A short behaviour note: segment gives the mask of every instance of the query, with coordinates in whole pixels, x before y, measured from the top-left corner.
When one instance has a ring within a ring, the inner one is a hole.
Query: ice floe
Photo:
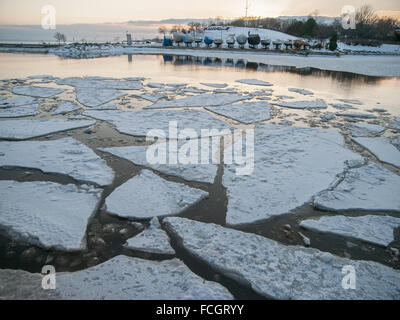
[[[250,223],[277,215],[285,214],[298,207],[312,201],[313,196],[330,187],[336,181],[336,176],[342,173],[347,167],[347,161],[363,159],[360,156],[345,148],[344,140],[338,131],[263,124],[255,128],[254,149],[254,170],[248,175],[238,175],[238,169],[243,170],[246,165],[225,165],[223,184],[227,189],[228,203],[226,220],[228,224],[239,224]],[[232,149],[242,150],[239,140],[236,146],[226,148],[224,154],[234,153]],[[243,154],[250,152],[243,143]],[[247,162],[251,164],[252,158],[250,154]]]
[[[288,91],[297,93],[305,95],[312,95],[315,94],[311,91],[303,89],[295,88],[289,88]]]
[[[43,276],[39,274],[30,273],[20,270],[0,270],[0,280],[2,284],[0,291],[1,296],[7,299],[22,299],[26,298],[35,299],[41,298],[47,299],[51,295],[53,299],[70,300],[149,300],[153,299],[160,300],[230,300],[234,298],[228,290],[218,283],[204,280],[191,271],[184,263],[177,259],[162,261],[152,261],[120,255],[98,265],[82,271],[58,273],[56,280],[56,290],[37,290],[38,282],[40,287]]]
[[[396,120],[392,122],[389,126],[389,127],[393,129],[400,130],[400,117],[399,117],[395,119]]]
[[[290,108],[295,109],[325,109],[327,108],[327,104],[322,100],[317,100],[313,101],[302,101],[276,102],[272,102],[272,104],[282,107]]]
[[[114,155],[132,162],[133,164],[149,167],[162,173],[173,176],[179,177],[187,181],[193,181],[209,183],[213,183],[218,169],[217,165],[211,163],[212,159],[206,164],[169,164],[171,163],[170,159],[166,159],[166,164],[150,163],[147,159],[146,154],[149,148],[148,146],[126,146],[128,147],[123,147],[101,148],[100,150]],[[178,160],[178,155],[176,155],[185,144],[190,142],[183,140],[179,140],[177,146],[177,151],[171,155],[175,156]],[[172,150],[166,150],[170,156]],[[200,153],[199,148],[197,148],[198,155]],[[213,143],[209,141],[209,146]]]
[[[148,107],[145,109],[164,108],[170,108],[193,107],[202,107],[213,106],[224,105],[244,100],[248,99],[250,98],[239,94],[220,94],[216,95],[212,94],[199,94],[201,95],[189,96],[185,97],[185,98],[168,101],[159,102]]]
[[[254,79],[240,79],[235,81],[237,82],[250,85],[263,86],[272,86],[274,85],[270,83],[262,80]]]
[[[189,128],[195,130],[200,137],[201,130],[210,129],[217,130],[214,132],[209,132],[208,136],[212,136],[223,135],[222,130],[231,128],[227,123],[215,118],[209,113],[204,111],[188,110],[141,110],[125,111],[121,110],[109,111],[86,110],[83,114],[93,118],[106,121],[116,126],[116,129],[121,133],[136,136],[146,136],[155,130],[161,130],[166,134],[165,138],[169,138],[169,134],[170,123],[176,122],[178,126],[178,130]],[[181,138],[186,140],[186,137]]]
[[[232,119],[240,122],[248,124],[258,122],[265,121],[270,119],[270,107],[269,103],[265,102],[247,102],[243,103],[235,104],[223,106],[210,107],[206,107],[206,109],[215,113]]]
[[[378,125],[371,124],[365,123],[354,123],[356,124],[352,124],[350,128],[352,132],[352,136],[355,137],[362,137],[372,135],[378,135],[386,130],[386,128],[382,126]]]
[[[63,115],[67,113],[75,111],[80,109],[80,107],[73,103],[69,101],[60,101],[58,105],[56,110],[51,114],[54,115]]]
[[[376,115],[369,113],[336,113],[336,116],[346,117],[357,118],[377,118]]]
[[[14,239],[24,241],[47,248],[55,248],[65,250],[79,250],[86,248],[85,239],[86,227],[89,219],[95,211],[100,197],[101,190],[92,188],[78,188],[74,185],[64,185],[48,182],[18,182],[17,181],[0,181],[0,224],[3,230]]]
[[[107,104],[104,104],[96,107],[92,107],[93,110],[117,110],[117,104],[115,103],[111,103]]]
[[[49,173],[56,173],[68,175],[77,180],[87,182],[92,182],[101,185],[107,185],[111,184],[114,178],[113,170],[107,166],[106,162],[94,153],[91,149],[72,138],[57,139],[59,140],[43,141],[0,142],[0,149],[3,155],[0,158],[0,166],[5,167],[22,167],[39,169],[44,172]]]
[[[97,107],[119,98],[125,96],[126,94],[120,91],[112,89],[102,89],[100,90],[96,88],[87,88],[77,87],[76,90],[76,96],[78,101],[82,104],[88,107]]]
[[[400,211],[400,177],[388,170],[376,164],[371,164],[358,168],[350,169],[346,174],[343,180],[332,190],[325,191],[315,198],[314,206],[320,209],[332,211],[358,210],[369,211]]]
[[[106,204],[108,212],[121,217],[129,218],[146,219],[158,216],[162,216],[178,214],[208,196],[207,192],[189,187],[183,184],[168,181],[160,177],[148,170],[142,170],[140,174],[131,179],[113,191],[106,199]]]
[[[39,106],[39,104],[35,103],[34,104],[19,106],[20,107],[4,108],[0,108],[0,118],[17,118],[22,117],[35,116],[37,113]]]
[[[369,151],[377,157],[381,161],[395,166],[400,168],[400,151],[392,144],[388,138],[381,137],[383,138],[353,138],[354,141]]]
[[[300,223],[300,226],[306,229],[322,233],[329,233],[342,236],[355,238],[366,242],[382,246],[387,246],[394,241],[394,229],[400,227],[400,218],[395,218],[390,216],[366,215],[367,216],[355,217],[340,216],[322,217],[316,220],[312,219],[304,220]]]
[[[0,131],[0,139],[16,140],[20,140],[43,136],[52,133],[56,133],[74,129],[87,127],[93,125],[96,121],[86,120],[76,120],[54,119],[45,119],[41,120],[6,120],[1,122]]]
[[[356,107],[346,104],[332,104],[333,107],[337,109],[357,109]]]
[[[113,79],[109,80],[105,79],[101,79],[97,78],[82,79],[84,78],[66,78],[57,80],[57,85],[68,85],[77,88],[105,89],[124,90],[139,90],[143,88],[141,82],[129,81],[117,79]],[[102,90],[97,90],[100,91]]]
[[[229,85],[225,83],[199,83],[202,85],[215,88],[225,88]]]
[[[132,96],[134,96],[145,100],[147,100],[153,102],[153,103],[156,102],[161,99],[166,98],[167,98],[167,96],[163,94],[136,94]]]
[[[342,102],[351,104],[362,105],[363,103],[361,101],[354,99],[337,99]]]
[[[147,83],[147,86],[151,88],[161,89],[162,88],[165,86],[163,83],[159,83],[149,82],[151,83]]]
[[[18,97],[11,98],[4,100],[0,100],[0,108],[4,108],[17,107],[26,105],[30,105],[38,101],[35,98],[26,96],[16,96]]]
[[[175,255],[175,250],[171,246],[169,242],[169,238],[166,232],[162,230],[161,226],[157,217],[154,217],[150,222],[149,228],[143,231],[138,235],[134,237],[127,240],[126,248],[151,253],[170,255]]]
[[[64,89],[60,89],[47,87],[29,86],[16,86],[11,89],[13,93],[18,95],[22,95],[34,97],[47,98],[54,96],[61,93],[65,91]]]
[[[295,246],[286,246],[277,242],[261,236],[219,226],[190,220],[184,218],[168,217],[163,220],[168,230],[182,240],[182,246],[193,256],[209,265],[213,269],[238,282],[248,286],[261,295],[267,298],[280,299],[390,299],[400,299],[400,272],[375,262],[367,261],[356,261],[340,257],[314,249]],[[342,272],[343,268],[350,265],[355,268],[357,277],[356,284],[356,290],[344,290],[342,286],[344,276]]]

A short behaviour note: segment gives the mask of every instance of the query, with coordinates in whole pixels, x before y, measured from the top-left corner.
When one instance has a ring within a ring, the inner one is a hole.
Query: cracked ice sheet
[[[243,103],[224,106],[210,107],[206,107],[206,109],[215,113],[240,122],[247,124],[269,120],[270,118],[270,107],[269,103],[265,102],[246,102],[248,103]]]
[[[353,138],[354,141],[369,151],[376,156],[379,160],[383,162],[400,168],[400,151],[393,145],[391,143],[389,139],[384,137],[382,138]]]
[[[396,218],[389,216],[367,215],[360,217],[350,217],[342,216],[322,217],[317,220],[312,219],[304,220],[300,223],[300,226],[306,229],[323,233],[329,233],[342,236],[355,238],[373,244],[383,246],[387,246],[394,241],[394,237],[393,233],[396,228],[400,227],[400,218]]]
[[[0,149],[2,156],[0,156],[0,166],[5,167],[16,167],[35,168],[47,173],[58,173],[67,175],[79,181],[95,183],[99,185],[107,185],[111,184],[114,178],[114,173],[112,169],[108,167],[105,161],[98,156],[88,147],[71,138],[57,139],[59,140],[43,141],[2,142],[0,142]]]
[[[263,86],[272,86],[274,85],[268,82],[256,79],[240,79],[235,81],[237,82],[250,85]]]
[[[130,81],[124,80],[114,79],[110,80],[102,79],[97,77],[93,77],[88,79],[78,78],[69,78],[59,79],[56,83],[59,85],[67,85],[79,88],[103,89],[108,90],[141,90],[142,86],[141,82]]]
[[[175,255],[175,250],[171,246],[169,242],[169,238],[166,232],[162,229],[157,217],[154,217],[150,222],[149,228],[143,231],[138,235],[127,240],[126,248],[140,251],[144,252],[160,254],[171,255]]]
[[[78,101],[82,104],[88,107],[97,107],[119,98],[125,96],[126,94],[120,91],[112,89],[107,89],[89,88],[77,87],[76,90],[76,96]]]
[[[347,161],[361,161],[361,157],[345,148],[344,140],[338,131],[271,125],[261,125],[255,129],[254,148],[254,171],[249,175],[237,175],[237,168],[242,168],[246,165],[225,165],[223,184],[227,189],[228,201],[226,223],[233,225],[251,223],[287,213],[296,208],[312,201],[313,196],[330,187],[335,181],[338,175],[343,173],[347,167]],[[243,154],[246,155],[246,144],[243,142]],[[232,146],[223,152],[232,152]]]
[[[11,89],[14,94],[21,95],[29,96],[33,97],[48,98],[61,93],[65,91],[64,89],[60,89],[47,87],[27,86],[15,86]]]
[[[187,181],[192,181],[209,183],[213,184],[218,168],[217,164],[212,164],[212,158],[209,158],[209,162],[206,164],[170,164],[171,162],[169,158],[165,164],[153,164],[148,161],[146,157],[146,153],[149,148],[148,146],[129,146],[125,147],[99,148],[99,150],[103,151],[127,160],[137,165],[148,167],[168,175],[179,177]],[[191,144],[191,142],[184,140],[178,140],[178,154],[176,159],[178,159],[180,149],[187,144]],[[201,148],[204,140],[203,139],[191,141],[199,144],[197,150],[199,158],[201,154]],[[212,146],[213,141],[208,141],[210,146]],[[168,155],[170,155],[171,150],[167,150]],[[219,149],[219,141],[218,143],[218,151]]]
[[[360,210],[367,211],[400,211],[400,177],[388,170],[376,164],[370,164],[358,168],[349,170],[342,181],[332,190],[325,191],[315,198],[314,202],[314,206],[322,210],[335,211]]]
[[[95,124],[95,121],[85,120],[76,120],[54,119],[46,119],[42,120],[11,120],[1,121],[0,130],[0,139],[18,140],[22,140],[47,135],[52,133],[56,133],[74,129],[87,127]]]
[[[226,94],[223,93],[219,94],[201,94],[193,96],[189,96],[181,99],[175,99],[177,100],[159,102],[145,108],[145,109],[164,108],[172,108],[195,107],[200,107],[215,106],[224,105],[248,99],[251,98],[238,94]]]
[[[135,136],[147,137],[151,130],[163,130],[167,134],[165,138],[169,138],[169,126],[170,122],[177,122],[178,127],[178,131],[189,128],[195,130],[200,137],[202,129],[210,129],[219,130],[220,132],[210,132],[209,136],[218,136],[223,135],[222,130],[231,130],[230,126],[224,122],[215,118],[206,111],[186,110],[132,110],[126,111],[122,110],[108,111],[87,110],[82,114],[96,119],[103,120],[115,126],[120,133]]]
[[[26,96],[16,96],[18,97],[10,98],[8,99],[3,101],[2,99],[0,102],[0,108],[5,108],[18,107],[26,105],[30,105],[38,101],[34,98]]]
[[[350,128],[352,132],[352,136],[355,137],[361,137],[371,135],[377,135],[385,131],[386,129],[385,127],[378,125],[371,124],[365,123],[354,123],[356,124],[352,124]]]
[[[54,248],[71,251],[85,249],[86,245],[84,240],[88,221],[97,208],[102,190],[87,187],[79,189],[74,185],[62,185],[50,182],[30,182],[0,181],[0,224],[3,230],[14,239],[21,239],[35,245],[41,246],[45,248]]]
[[[228,290],[218,283],[204,280],[191,271],[184,263],[177,259],[162,261],[152,261],[120,255],[94,267],[75,272],[66,272],[57,274],[57,290],[36,290],[42,279],[43,275],[30,273],[20,270],[0,270],[0,296],[9,299],[37,299],[43,298],[47,299],[50,294],[42,291],[51,291],[52,299],[73,300],[147,300],[151,299],[160,300],[230,300],[234,298]]]
[[[327,104],[322,100],[317,100],[313,101],[300,101],[280,102],[272,102],[272,104],[282,107],[290,108],[295,109],[325,109],[327,108]]]
[[[191,206],[197,203],[209,195],[207,192],[189,187],[183,184],[168,181],[160,177],[148,170],[142,170],[140,174],[131,179],[113,191],[106,199],[106,204],[108,212],[121,217],[128,218],[146,219],[158,216],[174,215],[180,213]]]
[[[63,115],[70,112],[75,111],[80,109],[80,107],[73,103],[69,101],[60,101],[58,105],[56,110],[51,114],[54,115],[59,115],[59,114]]]
[[[315,249],[296,246],[286,246],[267,238],[257,235],[223,227],[213,224],[208,224],[183,218],[169,217],[163,221],[167,229],[182,240],[182,246],[194,256],[207,264],[217,271],[234,280],[250,287],[255,291],[267,298],[280,299],[310,299],[315,300],[352,299],[400,299],[400,272],[375,262],[367,261],[356,261],[340,257]],[[347,265],[353,265],[357,273],[357,290],[344,290],[342,286],[342,268]]]
[[[7,108],[0,108],[0,118],[17,118],[22,117],[35,116],[39,107],[39,104],[35,103],[35,104],[21,106],[17,107]]]

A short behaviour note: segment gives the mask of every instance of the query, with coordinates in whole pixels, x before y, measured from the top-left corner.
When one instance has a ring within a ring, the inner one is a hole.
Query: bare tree
[[[58,32],[56,33],[55,33],[54,37],[59,43],[60,45],[61,41],[65,43],[67,39],[65,35]]]
[[[369,5],[363,5],[363,6],[357,9],[355,19],[357,24],[363,25],[367,24],[368,25],[376,23],[378,19],[378,17],[373,8]]]

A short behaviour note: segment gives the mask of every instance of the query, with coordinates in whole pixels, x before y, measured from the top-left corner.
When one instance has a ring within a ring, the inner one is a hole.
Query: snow
[[[48,98],[64,92],[64,90],[62,89],[51,88],[47,87],[27,86],[16,86],[12,88],[12,93],[20,95],[30,96],[33,97]]]
[[[13,239],[24,241],[47,248],[55,248],[63,250],[78,250],[86,248],[85,239],[86,227],[89,219],[96,210],[101,191],[100,189],[78,188],[73,185],[62,185],[50,182],[30,182],[0,181],[0,224]]]
[[[251,123],[265,121],[270,119],[270,105],[266,102],[248,102],[246,103],[234,104],[230,105],[213,107],[206,107],[206,109],[217,114],[224,116],[243,123],[249,124]]]
[[[378,135],[386,130],[386,128],[382,126],[378,125],[371,124],[365,123],[354,123],[356,124],[352,124],[350,128],[352,132],[352,136],[355,137],[360,137],[372,135]]]
[[[384,137],[382,138],[353,138],[354,141],[369,151],[376,156],[379,160],[383,162],[400,168],[400,151],[393,145],[391,143],[389,139]]]
[[[255,128],[254,171],[249,175],[238,176],[236,169],[244,167],[244,165],[225,165],[223,184],[227,189],[228,204],[226,222],[233,225],[248,223],[270,218],[273,216],[285,214],[298,207],[312,201],[312,197],[331,186],[334,182],[337,176],[347,169],[346,161],[363,159],[358,155],[345,148],[344,140],[338,131],[263,124]],[[248,153],[243,143],[243,154]],[[232,146],[223,152],[232,152]]]
[[[0,108],[18,107],[21,106],[34,104],[34,103],[38,101],[34,98],[25,96],[17,96],[17,97],[6,99],[8,100],[0,100]]]
[[[30,105],[25,105],[17,107],[7,108],[0,108],[0,118],[15,118],[22,117],[35,116],[39,107],[39,104],[35,103]]]
[[[176,217],[163,219],[167,229],[182,240],[182,246],[195,257],[208,265],[214,270],[221,273],[235,281],[251,287],[255,291],[267,298],[278,299],[316,300],[371,299],[400,299],[400,272],[375,262],[367,261],[356,261],[340,257],[314,249],[297,246],[286,246],[277,242],[261,236],[219,226]],[[343,275],[342,268],[349,265],[353,266],[356,271],[356,290],[344,290],[342,286]]]
[[[175,255],[175,250],[171,246],[169,242],[169,238],[166,232],[162,230],[158,218],[154,217],[150,222],[149,228],[145,230],[138,235],[132,238],[128,239],[126,247],[129,249],[152,253],[170,255]]]
[[[73,103],[69,101],[60,101],[58,105],[56,110],[51,114],[54,115],[59,115],[59,114],[63,115],[67,113],[75,111],[80,109],[80,107]]]
[[[225,88],[229,85],[226,83],[206,83],[202,82],[204,83],[199,83],[202,85],[215,88]]]
[[[294,92],[305,95],[312,95],[315,94],[311,91],[303,89],[295,88],[289,88],[288,91],[293,92]]]
[[[308,220],[304,220],[299,224],[303,228],[321,233],[328,233],[353,238],[377,245],[383,246],[387,246],[394,241],[394,237],[393,233],[396,228],[400,227],[400,218],[396,218],[389,216],[365,215],[367,216],[355,217],[340,216],[326,217],[322,217],[317,220],[310,219]]]
[[[169,126],[170,122],[177,122],[178,126],[178,130],[189,128],[194,129],[200,137],[201,130],[206,129],[213,129],[218,130],[231,129],[229,125],[222,121],[215,118],[207,112],[203,111],[187,110],[180,111],[172,110],[146,110],[124,111],[122,110],[108,111],[86,110],[83,114],[93,118],[106,121],[114,125],[119,132],[125,134],[146,137],[153,129],[163,130],[167,139],[169,136]],[[220,135],[222,134],[214,133],[210,132],[209,136]]]
[[[363,113],[336,113],[336,116],[358,118],[368,118],[372,119],[377,118],[376,115],[368,113],[369,114]]]
[[[166,108],[170,108],[193,107],[202,107],[213,106],[224,105],[236,102],[243,100],[249,99],[248,97],[238,94],[217,94],[219,95],[211,94],[199,94],[201,95],[190,96],[180,99],[169,101],[165,101],[154,104],[145,109]]]
[[[0,158],[0,166],[35,168],[47,173],[57,173],[67,175],[79,181],[90,182],[100,185],[107,185],[111,184],[114,178],[113,170],[107,166],[106,162],[94,153],[91,149],[72,138],[57,139],[59,140],[43,141],[2,142],[0,142],[0,149],[3,155]]]
[[[109,212],[115,215],[126,218],[148,219],[157,216],[162,216],[178,214],[208,196],[207,192],[189,187],[183,184],[168,181],[160,177],[148,170],[142,170],[141,173],[114,190],[106,199],[106,205]]]
[[[0,139],[17,140],[22,140],[47,135],[52,133],[56,133],[70,130],[74,129],[87,127],[95,124],[95,121],[85,120],[76,120],[54,119],[45,119],[41,120],[9,120],[1,121],[0,132]]]
[[[237,82],[249,85],[262,86],[272,86],[274,85],[270,83],[262,80],[254,79],[240,79],[235,81]]]
[[[148,161],[146,157],[146,153],[149,147],[145,146],[126,146],[128,147],[123,147],[101,148],[100,150],[130,161],[135,164],[148,167],[168,175],[179,177],[187,181],[193,181],[209,183],[213,184],[218,168],[216,164],[212,164],[210,159],[209,164],[180,164],[174,165],[167,162],[167,164],[153,164]],[[187,140],[178,140],[178,151],[181,150],[182,146],[186,144]],[[209,145],[211,146],[213,142],[209,141]],[[197,149],[200,156],[201,150]],[[168,153],[172,151],[169,149]]]
[[[103,89],[99,90],[98,88],[94,88],[78,87],[76,90],[76,96],[78,101],[82,104],[88,107],[97,107],[119,98],[125,96],[126,94],[120,91],[112,89]]]
[[[370,164],[362,167],[349,170],[342,181],[332,190],[325,191],[315,198],[314,206],[322,210],[337,211],[353,210],[374,211],[400,211],[400,177],[388,170],[376,164]]]
[[[308,101],[292,101],[284,102],[286,101],[280,102],[272,102],[272,104],[282,107],[290,108],[295,109],[326,109],[327,107],[327,103],[326,105],[325,101],[318,99],[320,100]]]
[[[153,102],[154,103],[161,99],[166,98],[167,98],[167,96],[163,94],[151,94],[153,95],[145,94],[135,94],[132,96],[136,97]]]

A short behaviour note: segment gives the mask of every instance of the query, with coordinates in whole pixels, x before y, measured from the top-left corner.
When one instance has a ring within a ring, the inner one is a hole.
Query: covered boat
[[[185,35],[181,32],[174,32],[173,34],[173,38],[174,42],[178,44],[179,47],[179,44],[183,42],[184,36]]]
[[[214,43],[218,48],[223,44],[223,40],[221,39],[214,39]]]
[[[247,36],[243,34],[240,34],[236,39],[240,47],[241,48],[243,49],[247,42]]]
[[[269,49],[271,42],[271,40],[269,39],[262,39],[261,41],[261,45],[265,48],[263,49]]]
[[[207,46],[208,48],[214,41],[214,40],[206,36],[204,39],[204,42]]]
[[[259,34],[249,34],[248,39],[249,46],[252,48],[256,48],[260,43],[261,42],[261,38],[260,38]]]
[[[184,35],[183,41],[186,45],[187,47],[191,46],[194,41],[194,39],[192,35],[191,34],[188,34]]]
[[[235,35],[233,34],[231,34],[227,37],[226,42],[229,48],[233,48],[235,44],[236,40]]]

